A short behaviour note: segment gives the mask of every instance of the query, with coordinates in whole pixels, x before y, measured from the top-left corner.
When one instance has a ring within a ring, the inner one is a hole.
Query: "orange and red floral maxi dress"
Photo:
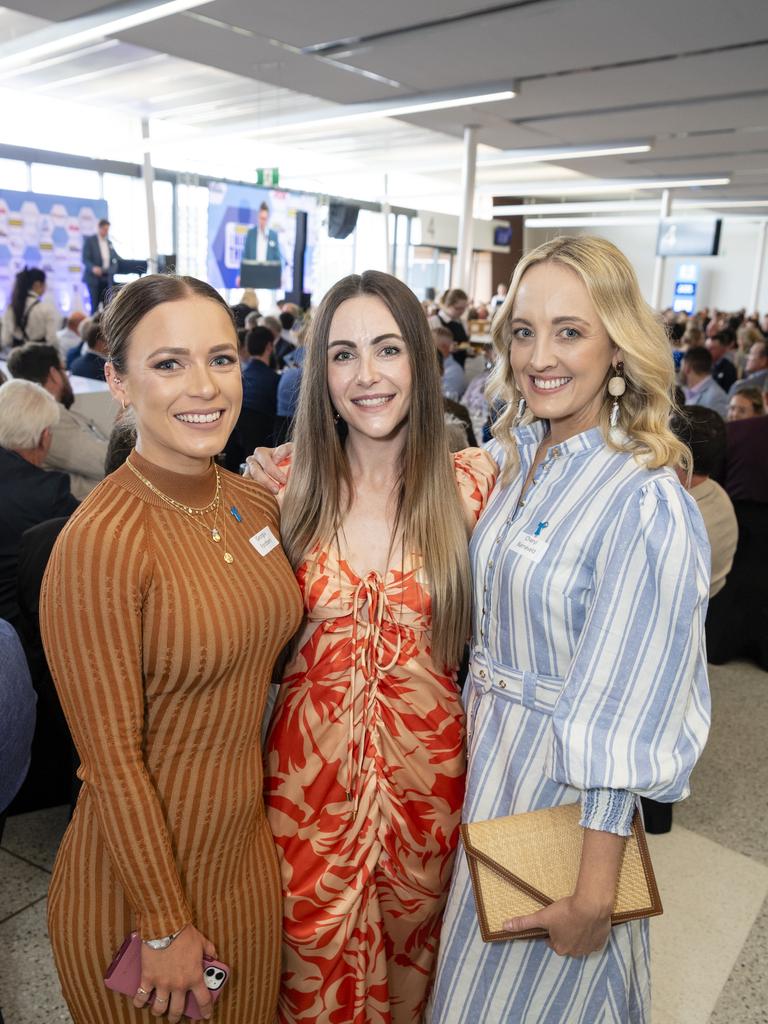
[[[295,654],[284,675],[267,742],[266,798],[269,820],[278,849],[284,894],[283,957],[279,1013],[280,1024],[418,1024],[426,1003],[458,837],[465,776],[464,714],[454,675],[435,668],[430,655],[430,599],[419,555],[405,553],[402,565],[381,576],[373,570],[361,576],[332,550],[315,550],[297,573],[304,600],[305,619]],[[469,449],[453,455],[457,482],[465,503],[478,518],[495,481],[496,465],[484,451]]]

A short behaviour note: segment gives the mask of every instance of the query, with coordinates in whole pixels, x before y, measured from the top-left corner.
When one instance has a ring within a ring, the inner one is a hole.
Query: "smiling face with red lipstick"
[[[397,322],[382,300],[372,295],[358,295],[343,302],[336,311],[331,322],[327,353],[328,388],[334,408],[346,423],[351,435],[358,434],[370,439],[391,440],[406,429],[412,389],[412,375],[409,353]]]
[[[610,339],[585,286],[573,270],[556,261],[543,261],[532,266],[525,273],[517,290],[509,326],[511,341],[509,352],[510,363],[518,390],[535,416],[549,421],[551,442],[560,442],[597,425],[606,394],[606,377],[621,358],[620,352]]]

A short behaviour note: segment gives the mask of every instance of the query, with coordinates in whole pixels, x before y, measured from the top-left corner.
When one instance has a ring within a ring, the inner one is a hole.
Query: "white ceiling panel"
[[[271,5],[254,5],[252,0],[218,0],[218,2],[202,9],[202,13],[280,40],[298,47],[362,36],[367,36],[471,13],[476,10],[498,5],[491,2],[455,0],[389,0],[385,3],[368,4],[355,0],[324,0],[320,3],[308,3],[297,0]]]
[[[694,51],[701,48],[721,47],[768,37],[768,5],[754,0],[734,0],[725,11],[722,0],[646,0],[642,3],[629,3],[612,0],[547,0],[497,15],[480,15],[471,23],[456,24],[378,42],[358,55],[352,54],[344,60],[399,80],[409,80],[415,89],[446,88],[473,80],[497,80],[505,77],[522,78]]]
[[[743,47],[695,56],[643,62],[632,66],[562,74],[522,81],[517,99],[505,105],[513,119],[527,119],[613,106],[632,105],[639,101],[668,103],[670,99],[684,100],[706,95],[730,95],[768,86],[768,44]]]
[[[589,138],[599,140],[653,137],[662,132],[703,131],[712,128],[714,124],[735,128],[759,125],[768,120],[768,89],[759,93],[724,99],[715,96],[682,102],[670,98],[667,103],[643,105],[636,109],[628,107],[610,109],[604,112],[573,114],[560,118],[533,119],[525,124],[530,128],[539,128],[564,142],[576,143]]]
[[[321,0],[284,0],[272,5],[246,0],[213,0],[203,6],[17,71],[0,71],[0,86],[154,119],[156,136],[180,138],[199,148],[241,147],[244,164],[289,143],[291,167],[338,166],[378,174],[446,161],[455,168],[432,172],[442,188],[459,190],[463,126],[476,124],[481,145],[496,150],[648,139],[651,153],[565,161],[553,170],[557,176],[658,177],[727,173],[734,179],[726,194],[768,193],[768,0],[581,0],[529,0],[491,13],[485,0]],[[520,90],[515,100],[383,120],[293,128],[286,122],[345,112],[345,105],[512,80]],[[49,23],[111,6],[103,0],[19,0],[0,10],[0,62],[2,45]],[[484,188],[512,189],[515,181],[550,178],[554,165],[486,168],[477,177]],[[346,51],[317,56],[296,49],[347,39]],[[276,133],[264,137],[262,128],[282,124]]]

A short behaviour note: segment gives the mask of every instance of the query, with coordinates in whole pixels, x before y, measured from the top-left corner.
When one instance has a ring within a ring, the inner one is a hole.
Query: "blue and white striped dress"
[[[469,757],[464,821],[482,820],[582,800],[582,826],[628,835],[637,794],[674,802],[687,796],[689,776],[707,737],[710,709],[704,641],[710,558],[705,528],[695,504],[672,471],[646,469],[630,454],[611,450],[595,428],[549,449],[523,502],[519,497],[545,428],[540,422],[516,431],[521,460],[520,473],[505,487],[497,485],[470,543],[475,595],[473,651],[466,691]],[[446,911],[431,1010],[431,1024],[609,1024],[646,1024],[650,1019],[648,922],[615,926],[604,950],[582,958],[559,957],[541,940],[486,944],[481,940],[465,855],[459,852]],[[500,444],[488,446],[498,462],[504,457]]]

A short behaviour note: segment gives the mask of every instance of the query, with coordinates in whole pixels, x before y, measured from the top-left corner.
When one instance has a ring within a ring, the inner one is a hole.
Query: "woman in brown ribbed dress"
[[[76,1024],[130,1024],[151,1019],[144,1008],[178,1022],[188,990],[219,1024],[272,1024],[278,992],[281,911],[279,867],[263,808],[260,730],[266,690],[275,659],[300,622],[301,600],[293,573],[280,547],[277,504],[262,488],[217,468],[211,458],[222,449],[240,411],[241,385],[236,336],[228,308],[212,288],[194,279],[147,277],[126,287],[108,308],[104,326],[111,353],[107,373],[112,394],[136,414],[137,444],[127,463],[101,483],[81,505],[60,536],[48,566],[41,596],[41,622],[48,661],[81,759],[82,792],[55,864],[49,899],[49,928],[64,995]],[[136,929],[142,937],[142,979],[133,999],[107,991],[102,978],[125,936]],[[212,1011],[202,975],[202,954],[213,953],[231,967],[231,978]]]

